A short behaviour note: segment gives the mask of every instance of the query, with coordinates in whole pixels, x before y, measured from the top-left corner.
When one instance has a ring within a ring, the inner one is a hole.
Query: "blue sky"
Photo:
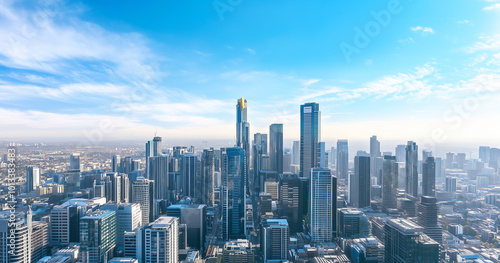
[[[500,95],[500,0],[442,1],[298,1],[294,0],[252,1],[245,0],[189,1],[151,1],[146,5],[138,1],[7,1],[0,3],[0,93],[1,137],[11,139],[88,139],[95,142],[126,138],[144,140],[150,138],[156,129],[165,138],[194,139],[226,139],[235,137],[235,100],[244,96],[248,101],[251,132],[268,132],[270,123],[283,123],[286,139],[297,139],[299,135],[299,104],[312,101],[321,103],[323,140],[350,139],[366,139],[375,133],[383,140],[414,140],[431,144],[462,140],[500,143],[498,118]],[[356,51],[348,56],[341,49],[347,45]],[[354,40],[365,34],[363,46]],[[390,14],[379,21],[374,14]]]

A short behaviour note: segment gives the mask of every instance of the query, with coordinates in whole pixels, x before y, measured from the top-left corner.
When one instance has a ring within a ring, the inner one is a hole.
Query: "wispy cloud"
[[[483,8],[483,10],[489,11],[494,10],[500,10],[500,3],[496,3],[496,4],[491,5]]]
[[[477,41],[473,44],[472,45],[465,48],[465,51],[469,53],[473,53],[479,51],[495,50],[499,50],[500,48],[500,34],[486,35],[484,34],[479,37],[479,41]]]
[[[457,21],[457,23],[462,24],[468,24],[471,22],[468,20],[460,20],[462,21]]]
[[[256,51],[250,48],[247,48],[246,51],[254,55],[256,54]]]
[[[433,34],[435,33],[433,29],[429,27],[415,26],[417,27],[410,27],[411,31],[416,32],[420,32],[425,35],[426,34]]]

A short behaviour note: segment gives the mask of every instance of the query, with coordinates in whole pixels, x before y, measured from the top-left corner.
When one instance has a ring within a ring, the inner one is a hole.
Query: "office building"
[[[418,147],[415,142],[409,141],[406,147],[406,193],[413,196],[418,198]]]
[[[70,164],[69,169],[66,173],[68,187],[67,185],[67,191],[69,192],[74,191],[80,189],[80,155],[79,153],[74,153],[70,155]]]
[[[337,185],[336,178],[331,173],[330,169],[320,168],[315,168],[311,170],[310,185],[310,197],[309,201],[310,203],[309,207],[310,211],[309,215],[310,233],[313,242],[331,242],[333,239],[336,226],[336,219]]]
[[[136,181],[133,182],[132,187],[132,203],[138,203],[141,205],[142,219],[142,224],[146,225],[151,222],[155,220],[155,198],[154,200],[155,192],[155,182],[151,180],[147,179],[143,177],[138,177]]]
[[[351,243],[348,244],[349,249],[350,253],[349,258],[353,263],[384,263],[384,252],[385,248],[384,245],[375,238],[370,237],[368,238],[353,239]]]
[[[196,192],[200,189],[196,189],[197,167],[197,159],[195,153],[185,153],[183,157],[182,164],[182,181],[183,179],[182,195],[188,197],[195,198]]]
[[[361,208],[370,206],[371,195],[370,168],[371,159],[369,155],[365,153],[360,153],[355,157],[354,162],[354,174],[351,174],[349,182],[349,195],[350,203],[353,207],[357,207]]]
[[[120,156],[118,155],[113,155],[111,165],[111,172],[120,173],[121,173],[120,165],[121,163]]]
[[[246,170],[245,151],[239,147],[234,147],[232,148],[227,148],[225,153],[223,153],[222,175],[223,185],[223,202],[222,206],[223,224],[223,236],[225,240],[241,238],[245,237],[246,215]]]
[[[319,147],[321,127],[320,128],[321,115],[319,108],[319,104],[315,103],[307,103],[300,106],[300,119],[301,123],[300,138],[300,176],[310,178],[311,168],[319,167],[319,160],[320,154]]]
[[[207,232],[206,222],[207,212],[207,206],[203,204],[176,204],[168,207],[165,215],[178,218],[179,224],[185,224],[187,229],[187,244],[190,248],[199,250],[200,251],[204,251],[205,247]]]
[[[365,214],[361,211],[357,209],[351,208],[342,208],[338,210],[338,225],[337,227],[338,237],[347,238],[349,239],[356,238],[368,237],[370,234],[371,226],[369,221]]]
[[[435,196],[436,174],[436,164],[434,158],[435,157],[427,157],[423,163],[422,166],[422,195],[425,196],[431,196],[431,197]]]
[[[396,150],[395,148],[396,157],[396,161],[400,163],[405,163],[406,161],[406,145],[397,145]]]
[[[148,157],[148,168],[149,166],[147,178],[155,182],[155,199],[169,200],[169,196],[168,191],[170,187],[168,175],[169,175],[169,168],[170,158],[166,155],[160,154],[156,156],[152,156]]]
[[[15,224],[8,219],[10,219],[9,214],[2,214],[0,217],[0,262],[17,263],[31,263],[31,230],[24,220],[24,215],[16,213]]]
[[[336,174],[338,179],[340,180],[342,179],[347,180],[348,178],[348,162],[349,158],[348,147],[348,141],[346,140],[338,140],[337,143],[337,151]]]
[[[240,239],[236,240],[230,241],[224,245],[223,254],[223,263],[255,263],[254,257],[255,258],[254,252],[251,244],[248,240],[244,239]]]
[[[293,141],[292,150],[292,164],[299,165],[300,165],[300,141]]]
[[[484,163],[489,163],[490,159],[490,147],[488,146],[480,146],[479,149],[479,159]]]
[[[35,166],[27,166],[26,169],[26,175],[27,179],[26,186],[26,193],[29,193],[36,190],[39,185],[40,187],[40,168]]]
[[[307,210],[309,197],[308,178],[301,178],[296,174],[281,174],[279,182],[279,201],[278,210],[279,214],[282,218],[286,218],[289,224],[290,232],[293,234],[303,231],[302,222],[303,218],[307,215],[308,211]]]
[[[100,207],[101,210],[110,210],[116,212],[117,220],[117,243],[116,247],[120,252],[124,252],[124,246],[125,238],[124,236],[125,232],[131,232],[140,229],[142,225],[142,215],[141,208],[140,204],[136,203],[130,203],[132,204],[125,203],[120,204],[107,204]]]
[[[269,153],[271,164],[271,170],[277,171],[279,175],[283,173],[283,124],[271,124],[270,127],[270,134]]]
[[[264,262],[267,262],[269,260],[281,262],[289,260],[289,248],[290,236],[288,223],[286,219],[267,219],[262,222],[261,231],[262,238],[261,239],[261,249],[263,257]]]
[[[79,233],[80,225],[80,218],[84,216],[87,210],[87,207],[83,205],[65,203],[65,204],[54,206],[50,214],[50,235],[49,239],[52,246],[66,246],[70,243],[75,243],[80,242],[80,237]]]
[[[382,156],[380,149],[380,143],[377,138],[377,136],[373,135],[375,136],[370,137],[370,155],[371,159],[370,166],[370,173],[372,177],[376,177],[379,178],[379,171],[377,170],[381,170],[381,167],[378,167],[375,163],[377,159],[378,158]]]
[[[179,256],[179,247],[178,238],[179,236],[178,219],[174,217],[162,216],[144,228],[144,263],[177,263]]]
[[[457,178],[453,177],[446,177],[445,187],[445,191],[451,193],[455,193],[457,189]]]
[[[417,207],[417,214],[418,224],[423,227],[423,233],[424,233],[435,241],[440,244],[442,243],[442,229],[440,225],[439,227],[438,220],[438,207],[436,198],[432,196],[422,196],[420,202]]]
[[[155,135],[155,136],[152,141],[148,141],[146,144],[146,151],[145,155],[146,159],[146,175],[150,174],[149,173],[149,157],[151,157],[158,156],[162,154],[162,137],[159,137]]]
[[[422,233],[422,228],[416,224],[404,219],[388,219],[384,228],[385,236],[385,248],[384,259],[386,263],[407,262],[439,262],[439,244],[426,236],[426,235]]]
[[[200,185],[198,193],[198,199],[201,203],[206,204],[209,206],[213,206],[214,193],[215,181],[215,154],[213,149],[204,149],[201,157],[200,178],[202,184]]]
[[[261,192],[261,190],[260,171],[264,169],[262,165],[262,158],[263,156],[267,156],[267,134],[263,134],[257,133],[254,136],[252,157],[253,167],[254,187],[256,192]],[[269,170],[269,167],[264,168]]]
[[[99,210],[87,213],[80,221],[80,255],[79,257],[82,263],[106,262],[113,257],[113,250],[115,249],[117,241],[117,219],[115,211],[105,210]]]
[[[382,208],[387,211],[389,209],[397,209],[397,197],[398,175],[398,165],[396,162],[396,156],[384,156],[383,167],[383,177],[382,184],[383,182],[382,191]]]

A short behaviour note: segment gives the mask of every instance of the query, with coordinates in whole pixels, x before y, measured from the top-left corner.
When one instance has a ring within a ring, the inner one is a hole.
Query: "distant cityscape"
[[[124,263],[168,263],[172,262],[199,263],[309,262],[314,263],[355,262],[500,262],[500,149],[492,145],[477,145],[475,152],[450,152],[440,156],[409,138],[390,151],[382,151],[380,139],[375,135],[369,138],[369,152],[353,148],[347,139],[341,139],[331,148],[321,138],[321,105],[314,102],[300,104],[300,135],[289,148],[282,137],[287,123],[269,123],[269,133],[252,133],[247,112],[252,103],[242,98],[235,101],[235,141],[221,147],[205,144],[202,148],[189,144],[170,147],[169,138],[158,134],[140,145],[81,145],[69,146],[62,143],[6,143],[0,151],[1,162],[0,263]]]

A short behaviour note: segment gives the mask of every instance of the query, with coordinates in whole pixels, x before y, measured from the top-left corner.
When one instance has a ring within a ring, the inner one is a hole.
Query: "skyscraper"
[[[169,200],[168,192],[169,186],[169,182],[168,178],[169,170],[170,157],[166,155],[161,154],[157,156],[150,156],[148,159],[148,173],[147,177],[155,182],[155,199]]]
[[[115,211],[105,210],[98,210],[96,211],[87,213],[85,216],[81,218],[80,225],[80,259],[82,263],[106,262],[113,257],[113,250],[115,249],[117,241],[117,219]]]
[[[301,178],[296,174],[281,174],[279,182],[279,214],[282,218],[286,218],[289,224],[289,227],[292,234],[303,231],[302,225],[302,221],[308,212],[307,210],[309,197],[308,195],[309,191],[307,178]]]
[[[40,168],[35,166],[28,166],[26,167],[27,173],[26,171],[27,177],[26,188],[26,192],[29,193],[32,191],[35,191],[40,184]]]
[[[370,156],[373,158],[382,156],[381,155],[380,147],[380,143],[377,139],[377,136],[375,135],[371,137],[370,138]]]
[[[231,148],[227,148],[225,153],[223,153],[222,175],[223,185],[223,202],[222,207],[223,213],[223,236],[225,240],[241,238],[245,238],[246,214],[246,170],[245,150],[239,147],[233,147]]]
[[[117,173],[121,172],[120,169],[120,163],[121,163],[120,159],[120,155],[113,155],[112,160],[111,167],[111,171],[113,172],[117,172]]]
[[[384,262],[390,263],[433,262],[439,262],[439,244],[431,239],[426,235],[422,233],[422,228],[419,226],[405,219],[389,219],[384,227],[385,237],[385,251]]]
[[[406,193],[415,197],[418,197],[418,147],[415,142],[409,141],[406,147],[406,179],[407,177],[406,184]]]
[[[267,219],[262,222],[262,235],[261,248],[263,256],[264,262],[268,262],[268,260],[279,261],[287,261],[289,258],[289,242],[290,238],[289,229],[288,223],[286,219]]]
[[[490,147],[488,146],[480,146],[479,149],[479,158],[482,162],[487,163],[489,163],[490,155]]]
[[[336,174],[338,179],[348,179],[348,156],[349,158],[348,150],[348,141],[346,140],[338,140],[337,143],[337,157]]]
[[[262,191],[264,189],[260,189],[261,182],[260,181],[260,172],[263,168],[262,163],[262,156],[267,155],[267,134],[256,133],[255,135],[254,133],[253,150],[253,161],[252,159],[253,165],[253,175],[254,181],[253,179],[255,191],[258,192]]]
[[[391,209],[397,209],[397,197],[398,175],[398,165],[396,162],[396,156],[384,156],[383,169],[383,177],[382,184],[383,182],[382,193],[382,207],[384,210]]]
[[[150,263],[178,263],[178,255],[179,245],[178,241],[179,237],[178,219],[174,217],[161,216],[159,218],[144,229],[144,240],[146,241],[144,245],[144,260],[141,262]]]
[[[147,179],[143,177],[139,177],[132,184],[132,203],[138,203],[141,205],[142,219],[142,223],[146,225],[150,222],[154,221],[155,217],[155,181]]]
[[[448,192],[452,193],[456,192],[457,186],[457,178],[455,177],[446,177],[445,187],[445,191]]]
[[[196,192],[201,189],[196,189],[197,167],[196,168],[197,160],[195,153],[185,153],[183,157],[182,166],[182,177],[183,183],[182,192],[183,196],[187,196],[195,198]]]
[[[70,156],[70,165],[69,170],[80,170],[80,154],[78,153],[72,153]]]
[[[246,174],[248,175],[250,164],[250,124],[247,119],[247,100],[242,98],[237,100],[236,111],[237,118],[236,131],[237,141],[236,146],[242,148],[245,152],[245,156],[247,156],[245,161],[246,165],[245,164]],[[246,184],[248,184],[248,178],[245,176]]]
[[[345,238],[355,238],[368,237],[370,234],[371,226],[369,221],[366,215],[361,211],[357,209],[351,208],[343,208],[338,210],[338,236]]]
[[[149,166],[149,157],[155,156],[159,156],[162,152],[162,138],[157,136],[156,135],[153,139],[153,141],[148,141],[146,144],[146,174],[148,174]]]
[[[292,164],[299,165],[300,163],[300,141],[293,141],[292,152]]]
[[[435,241],[441,244],[442,240],[442,228],[438,224],[438,210],[437,199],[432,196],[422,196],[420,202],[417,207],[417,214],[418,224],[424,228],[423,232]]]
[[[200,169],[202,185],[200,190],[197,192],[200,192],[200,202],[209,206],[213,205],[215,181],[215,154],[213,149],[204,149],[201,158],[201,169]]]
[[[315,103],[308,103],[301,105],[300,110],[301,129],[300,132],[300,176],[310,178],[311,168],[319,167],[319,154],[320,156],[319,147],[320,135],[321,129],[320,124],[321,118],[321,114],[319,110],[319,104]]]
[[[66,173],[68,186],[67,190],[70,191],[74,191],[80,189],[80,171],[81,173],[80,166],[80,154],[78,153],[74,153],[70,155],[70,165],[69,169]]]
[[[270,127],[270,142],[269,146],[270,152],[271,169],[278,172],[278,174],[283,174],[283,124],[272,124]]]
[[[396,150],[395,148],[396,156],[396,161],[399,162],[406,162],[406,145],[397,145]]]
[[[352,192],[353,199],[351,203],[356,207],[362,208],[370,206],[371,195],[370,193],[371,189],[370,170],[370,165],[371,159],[369,155],[365,154],[358,154],[354,160],[355,169],[354,174],[355,180],[353,180],[353,187],[351,188]]]
[[[333,239],[336,227],[336,205],[337,197],[336,195],[337,191],[336,178],[331,173],[330,169],[320,168],[315,168],[311,170],[310,183],[310,204],[309,208],[310,210],[309,214],[310,234],[313,242],[331,242]]]
[[[131,232],[140,229],[142,225],[142,218],[141,205],[137,203],[130,203],[132,204],[125,203],[120,204],[107,204],[100,207],[101,210],[110,210],[116,212],[117,222],[117,239],[116,248],[122,253],[124,249],[125,239],[124,232]]]
[[[434,157],[428,157],[424,162],[422,165],[422,192],[423,196],[435,197],[435,194],[436,168],[436,164],[434,160]]]

